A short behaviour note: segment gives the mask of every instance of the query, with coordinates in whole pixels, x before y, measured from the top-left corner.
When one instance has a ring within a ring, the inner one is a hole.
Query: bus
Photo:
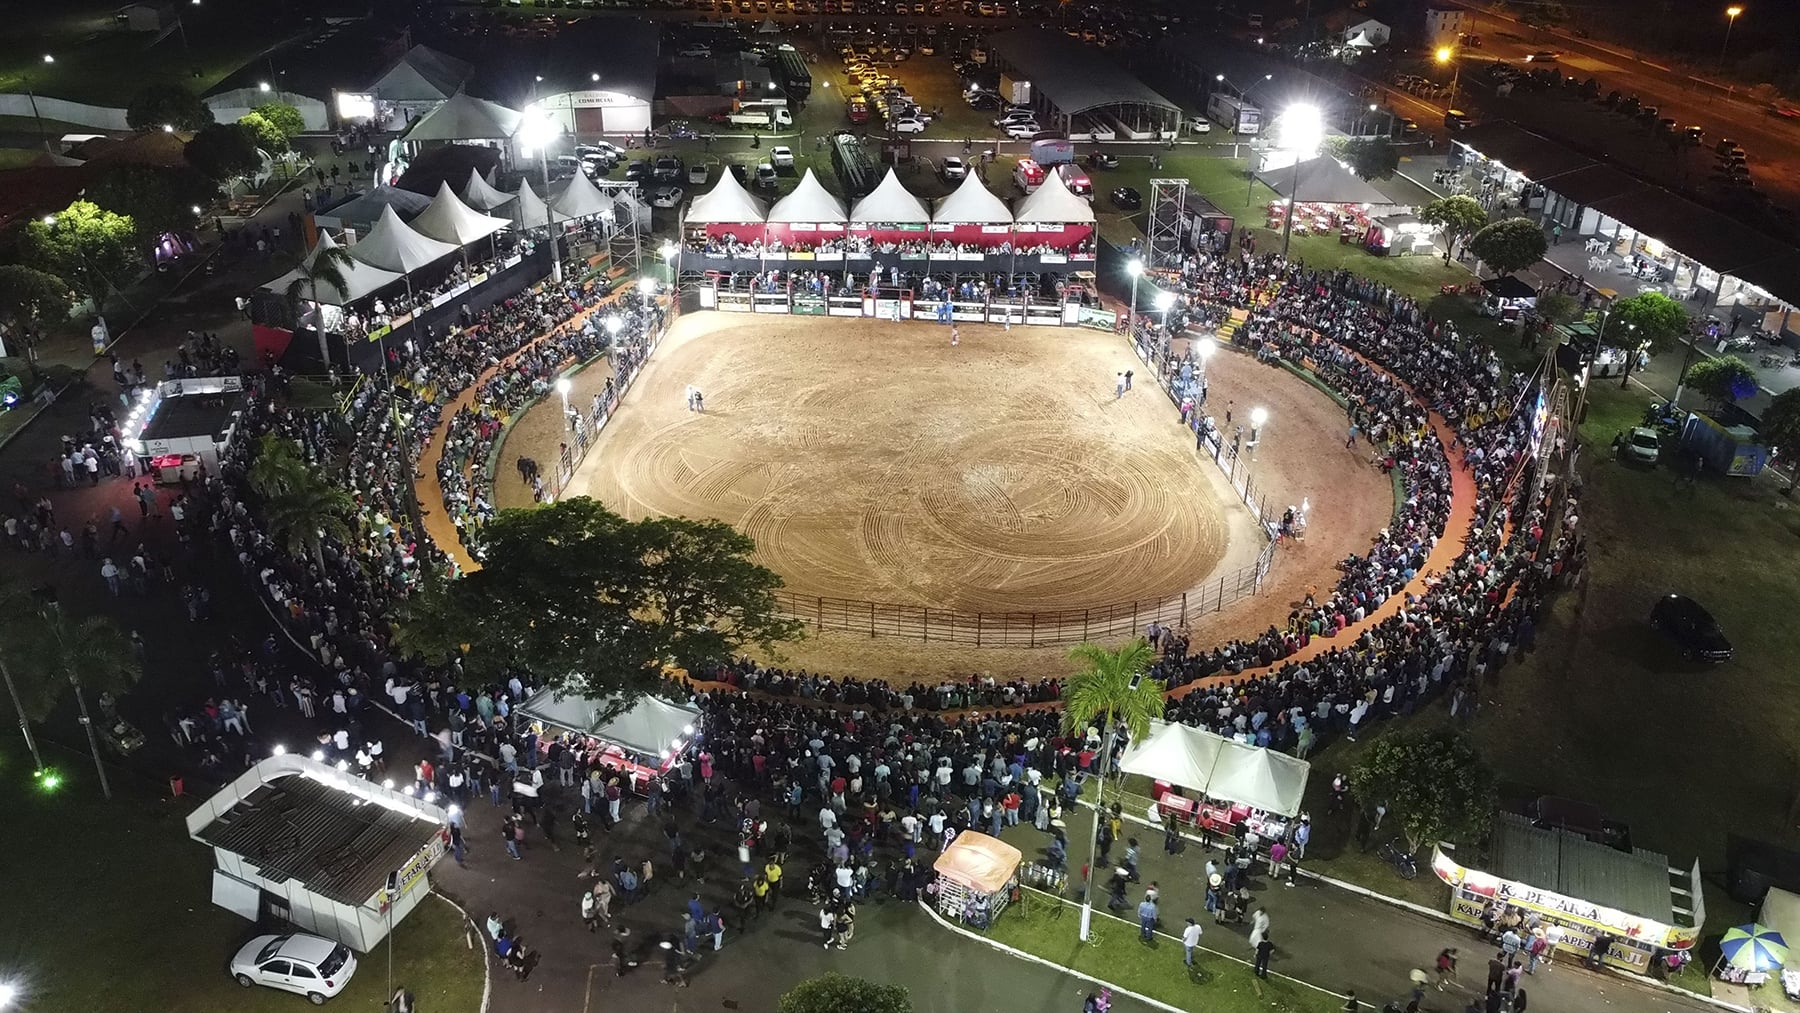
[[[853,200],[866,196],[879,184],[881,177],[880,166],[857,136],[846,131],[835,134],[831,139],[832,161],[846,199]]]
[[[1244,136],[1254,136],[1259,132],[1261,112],[1260,108],[1222,90],[1215,90],[1208,96],[1207,115],[1221,126]]]

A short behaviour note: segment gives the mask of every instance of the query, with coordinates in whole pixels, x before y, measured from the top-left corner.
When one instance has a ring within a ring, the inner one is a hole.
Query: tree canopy
[[[1685,382],[1714,405],[1721,406],[1754,396],[1758,390],[1757,376],[1748,365],[1734,354],[1715,358],[1707,357],[1693,364],[1686,375]]]
[[[1759,419],[1761,439],[1778,453],[1781,458],[1790,462],[1800,456],[1800,386],[1776,394]],[[1786,491],[1791,492],[1795,485],[1791,477]],[[1800,477],[1800,471],[1789,471],[1792,476]]]
[[[184,150],[184,157],[191,166],[213,181],[221,183],[230,179],[252,175],[262,166],[262,157],[258,149],[258,136],[255,131],[241,123],[214,124],[201,130],[188,142]]]
[[[46,607],[19,583],[0,585],[0,649],[4,650],[25,717],[35,723],[47,720],[68,693],[78,686],[89,691],[121,694],[133,688],[142,672],[127,635],[107,616],[75,617],[60,609]]]
[[[1565,292],[1548,292],[1539,296],[1535,308],[1536,315],[1546,322],[1553,325],[1567,324],[1577,319],[1581,314],[1581,307],[1579,301]]]
[[[143,88],[133,97],[126,110],[127,124],[136,130],[160,130],[169,125],[182,132],[196,132],[214,123],[215,119],[211,109],[195,94],[179,84],[152,84]]]
[[[1161,717],[1164,709],[1163,685],[1145,675],[1154,660],[1154,651],[1141,636],[1113,651],[1092,643],[1078,644],[1070,650],[1069,657],[1082,667],[1066,681],[1063,693],[1063,723],[1066,731],[1079,736],[1089,725],[1098,724],[1109,728],[1112,722],[1123,722],[1133,739],[1140,739],[1148,734],[1150,722]]]
[[[1541,228],[1528,218],[1510,218],[1485,226],[1469,240],[1469,250],[1499,276],[1510,275],[1533,265],[1543,258],[1548,248],[1548,242]]]
[[[106,168],[89,188],[87,198],[105,209],[130,217],[133,221],[140,249],[149,248],[164,232],[192,230],[198,220],[193,208],[209,203],[217,192],[216,185],[195,169],[187,166],[168,167],[137,164],[114,164]]]
[[[142,262],[133,219],[101,208],[89,200],[78,200],[46,219],[35,219],[27,224],[23,244],[25,258],[31,266],[66,280],[76,292],[90,300],[98,312],[103,312],[107,296],[115,287],[129,282]]]
[[[912,1013],[913,1009],[906,987],[881,984],[832,972],[802,982],[779,998],[776,1013]]]
[[[1396,146],[1384,138],[1354,138],[1334,141],[1331,146],[1333,155],[1348,165],[1355,174],[1364,180],[1389,179],[1397,172],[1400,162],[1400,154]]]
[[[1467,739],[1453,732],[1442,730],[1400,731],[1387,733],[1373,740],[1350,772],[1350,785],[1365,807],[1386,804],[1403,829],[1409,852],[1440,840],[1471,841],[1485,833],[1497,805],[1497,787],[1494,773]]]
[[[57,326],[65,321],[69,315],[71,287],[60,277],[38,269],[21,265],[0,265],[0,327],[10,334],[23,329],[39,330]]]
[[[705,661],[727,659],[747,644],[767,647],[800,636],[803,627],[778,613],[779,576],[751,560],[754,541],[719,521],[661,517],[630,522],[591,498],[577,497],[538,507],[503,511],[482,529],[486,552],[482,569],[411,601],[399,622],[398,643],[437,662],[467,649],[466,664],[485,674],[522,664],[547,684],[595,698],[616,697],[621,706],[659,685],[665,664],[691,669]]]
[[[1672,349],[1676,339],[1687,331],[1690,322],[1686,309],[1678,302],[1659,292],[1650,291],[1619,300],[1612,305],[1606,324],[1606,340],[1615,346],[1632,351],[1642,347],[1654,355]],[[1628,355],[1621,381],[1621,388],[1628,386],[1637,356]]]
[[[1436,227],[1443,243],[1443,255],[1446,263],[1453,257],[1457,245],[1484,227],[1488,221],[1488,214],[1475,199],[1466,195],[1454,195],[1429,201],[1419,212],[1420,219]]]
[[[279,154],[287,151],[289,147],[288,137],[273,123],[258,112],[252,111],[239,118],[236,123],[251,134],[255,140],[256,147],[263,151],[273,154]]]
[[[281,102],[268,102],[255,107],[251,112],[261,117],[282,137],[285,145],[290,145],[294,138],[305,131],[305,123],[302,115],[296,106]]]

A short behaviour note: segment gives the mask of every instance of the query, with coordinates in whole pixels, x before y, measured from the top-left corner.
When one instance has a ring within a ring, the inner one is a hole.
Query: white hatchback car
[[[253,938],[240,949],[230,964],[230,971],[237,983],[246,988],[259,985],[305,995],[311,1003],[318,1006],[342,992],[353,975],[357,965],[354,955],[346,946],[315,935],[294,933],[281,935],[264,935]]]

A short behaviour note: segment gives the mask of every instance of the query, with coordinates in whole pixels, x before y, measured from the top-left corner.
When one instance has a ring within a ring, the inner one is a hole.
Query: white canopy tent
[[[770,208],[766,221],[770,223],[845,223],[847,219],[844,203],[828,192],[817,179],[813,171],[809,168],[793,191]]]
[[[1038,190],[1022,199],[1016,208],[1015,221],[1019,223],[1091,223],[1095,221],[1093,209],[1087,201],[1068,190],[1059,173],[1050,171]]]
[[[423,235],[404,225],[391,206],[385,208],[374,228],[358,242],[348,248],[351,257],[365,264],[401,274],[408,274],[458,251],[459,246]]]
[[[472,210],[459,199],[450,188],[447,181],[442,181],[432,204],[409,224],[412,229],[427,237],[460,246],[464,246],[511,227],[512,223],[507,219],[488,215]]]
[[[302,295],[323,305],[344,306],[401,280],[401,274],[353,260],[348,264],[337,264],[344,281],[343,289],[324,281],[317,282],[316,294],[302,287]],[[303,268],[310,269],[326,250],[339,248],[339,244],[326,232],[321,232],[319,241],[303,261]],[[262,286],[264,290],[285,294],[291,283],[306,276],[301,268],[296,269]]]
[[[711,190],[694,198],[684,219],[690,224],[739,224],[763,222],[767,215],[767,205],[748,193],[732,171],[722,171],[719,183]]]
[[[1013,215],[1004,202],[990,192],[976,174],[968,173],[958,188],[939,202],[932,220],[939,223],[956,224],[1012,224]]]
[[[466,92],[458,92],[436,108],[415,120],[402,139],[411,142],[462,141],[467,140],[501,140],[511,138],[518,130],[524,118],[522,113],[490,101],[469,96]]]
[[[545,228],[552,224],[567,220],[566,217],[551,210],[545,202],[531,187],[528,181],[521,180],[519,191],[510,210],[511,217],[516,226],[523,229]]]
[[[906,190],[892,167],[880,184],[856,204],[850,215],[850,222],[862,224],[887,223],[911,223],[924,224],[931,221],[930,213],[923,202]]]
[[[549,200],[550,207],[559,214],[569,219],[582,219],[614,211],[613,199],[601,191],[584,172],[578,171],[571,176],[560,192]]]
[[[698,710],[690,705],[679,705],[651,696],[640,697],[622,712],[608,719],[605,715],[617,701],[610,699],[597,700],[547,689],[535,693],[517,708],[520,713],[544,724],[591,735],[646,755],[659,756],[677,743],[690,741],[700,718]]]
[[[1300,811],[1311,766],[1304,761],[1263,747],[1247,745],[1192,726],[1158,721],[1152,722],[1150,735],[1127,748],[1120,765],[1123,771],[1159,780],[1214,797],[1246,804],[1264,811],[1292,817]]]
[[[471,168],[470,179],[463,192],[463,201],[471,207],[483,211],[492,211],[516,199],[515,195],[508,194],[499,190],[481,176],[477,169]]]

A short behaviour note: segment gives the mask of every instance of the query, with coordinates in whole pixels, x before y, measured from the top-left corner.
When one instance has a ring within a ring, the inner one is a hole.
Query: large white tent
[[[425,46],[419,45],[410,48],[385,70],[367,90],[381,100],[414,107],[445,101],[454,96],[473,71],[471,65]]]
[[[379,219],[384,208],[391,207],[405,219],[410,219],[429,206],[430,198],[413,191],[387,185],[381,185],[314,214],[315,223],[324,228],[354,228],[364,231]]]
[[[1020,201],[1015,212],[1015,221],[1019,223],[1091,223],[1095,221],[1093,209],[1087,201],[1069,191],[1058,172],[1047,173],[1044,183],[1037,190]]]
[[[1011,224],[1014,217],[1004,202],[990,192],[978,176],[972,172],[965,176],[958,188],[939,202],[932,220],[936,222],[952,224]]]
[[[1262,747],[1247,745],[1189,725],[1154,721],[1149,735],[1130,746],[1120,761],[1121,770],[1290,817],[1300,812],[1310,767],[1305,761]]]
[[[678,741],[690,741],[699,720],[698,710],[690,705],[679,705],[651,696],[642,696],[618,714],[608,717],[617,704],[615,699],[594,699],[547,689],[533,694],[518,707],[519,713],[548,725],[591,735],[647,755],[659,755]]]
[[[466,92],[458,92],[436,108],[416,119],[402,139],[413,142],[436,141],[497,140],[510,138],[516,133],[523,119],[523,114],[493,102],[469,96]]]
[[[373,229],[358,242],[349,247],[351,257],[363,263],[390,271],[407,274],[457,252],[459,245],[431,238],[414,231],[401,221],[391,207],[386,207]]]
[[[793,191],[770,208],[767,218],[768,223],[844,223],[847,218],[843,202],[826,190],[809,167]]]
[[[888,223],[928,223],[932,217],[923,202],[906,190],[892,167],[879,185],[855,205],[850,215],[850,222],[861,224]]]
[[[569,219],[581,219],[613,211],[613,199],[598,188],[585,172],[576,171],[559,193],[549,200],[550,207],[559,214]]]
[[[746,191],[733,172],[728,169],[722,172],[719,183],[711,190],[694,198],[684,219],[690,224],[739,224],[764,222],[767,212],[766,205]]]
[[[447,181],[443,181],[430,206],[410,223],[410,227],[424,236],[461,247],[513,226],[510,220],[480,213],[471,209],[460,200],[450,188]]]
[[[327,282],[317,281],[316,293],[310,293],[303,287],[301,296],[310,298],[323,305],[344,306],[399,281],[400,274],[354,260],[348,264],[339,263],[336,268],[343,277],[344,287],[340,288]],[[339,245],[328,232],[322,232],[318,243],[303,261],[303,268],[310,269],[327,250],[336,249]],[[292,282],[305,277],[305,271],[300,267],[262,286],[266,290],[285,294]]]
[[[554,223],[565,221],[566,217],[553,211],[539,195],[533,190],[528,181],[521,179],[520,189],[510,210],[512,221],[521,229],[545,228]]]
[[[470,171],[470,179],[463,192],[463,199],[466,204],[481,211],[492,211],[516,199],[515,195],[509,194],[499,190],[481,176],[478,170],[472,167]]]

